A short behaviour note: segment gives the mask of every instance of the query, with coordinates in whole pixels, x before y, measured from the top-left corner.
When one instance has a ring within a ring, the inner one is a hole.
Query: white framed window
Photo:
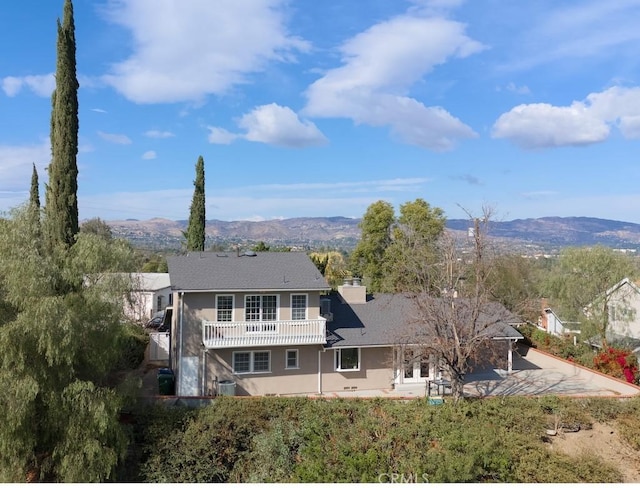
[[[233,373],[251,373],[251,352],[233,352]]]
[[[307,320],[307,294],[296,294],[291,296],[291,320]]]
[[[157,306],[156,310],[159,311],[163,310],[163,297],[162,295],[158,295],[156,299],[157,301]]]
[[[247,295],[245,298],[245,321],[273,321],[277,320],[278,295]]]
[[[299,369],[299,354],[298,349],[287,349],[285,355],[286,353],[285,364],[285,369]]]
[[[233,317],[234,299],[233,295],[216,295],[216,304],[217,322],[233,322]]]
[[[361,360],[360,348],[344,348],[335,350],[335,371],[360,371],[360,358]]]
[[[271,351],[234,351],[232,357],[232,365],[234,374],[259,373],[267,373],[271,372]]]

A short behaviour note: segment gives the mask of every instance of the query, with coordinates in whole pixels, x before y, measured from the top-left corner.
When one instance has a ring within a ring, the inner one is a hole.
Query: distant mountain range
[[[489,234],[504,246],[540,251],[557,249],[568,246],[579,246],[600,244],[615,248],[640,249],[640,224],[584,217],[546,217],[533,219],[522,219],[490,223]],[[287,246],[310,248],[327,247],[349,249],[355,245],[360,236],[359,219],[342,217],[320,217],[316,218],[297,218],[261,221],[230,221],[209,220],[206,225],[207,245],[217,244],[264,242],[272,247]],[[170,248],[180,248],[183,233],[188,222],[156,218],[148,220],[121,220],[108,222],[115,236],[126,238],[136,245],[153,249]],[[453,219],[447,221],[447,228],[456,233],[467,233],[470,223],[468,219]]]

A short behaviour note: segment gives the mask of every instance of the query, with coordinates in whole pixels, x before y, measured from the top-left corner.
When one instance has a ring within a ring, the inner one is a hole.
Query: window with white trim
[[[307,294],[297,294],[295,295],[291,295],[291,320],[307,320]]]
[[[277,319],[277,295],[247,295],[245,298],[245,321],[272,321]]]
[[[217,295],[216,299],[217,319],[218,322],[233,322],[233,295]]]
[[[299,354],[297,349],[287,349],[286,352],[286,364],[285,369],[299,369]]]
[[[360,371],[360,348],[344,348],[340,349],[335,349],[335,367],[336,371]]]
[[[238,352],[233,352],[232,361],[233,372],[237,374],[248,373],[262,373],[271,371],[270,351],[236,351]]]
[[[247,373],[251,372],[251,352],[233,352],[233,373]]]

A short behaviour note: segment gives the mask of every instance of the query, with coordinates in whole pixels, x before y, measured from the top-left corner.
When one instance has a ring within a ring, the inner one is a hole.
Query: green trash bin
[[[158,385],[158,390],[160,395],[175,395],[175,379],[173,371],[169,368],[160,368],[157,373]]]

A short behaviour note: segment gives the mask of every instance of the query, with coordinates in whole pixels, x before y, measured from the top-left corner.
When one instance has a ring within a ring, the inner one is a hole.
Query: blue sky
[[[79,85],[79,218],[188,219],[197,157],[205,157],[207,219],[240,220],[325,216],[361,217],[371,203],[382,199],[397,206],[421,197],[451,218],[463,218],[490,206],[498,220],[552,216],[588,216],[640,223],[640,0],[593,1],[421,0],[74,0]],[[63,0],[24,0],[0,3],[2,58],[0,65],[0,211],[27,201],[33,162],[39,170],[42,202],[49,154],[50,95],[54,87],[56,20],[62,16]]]

